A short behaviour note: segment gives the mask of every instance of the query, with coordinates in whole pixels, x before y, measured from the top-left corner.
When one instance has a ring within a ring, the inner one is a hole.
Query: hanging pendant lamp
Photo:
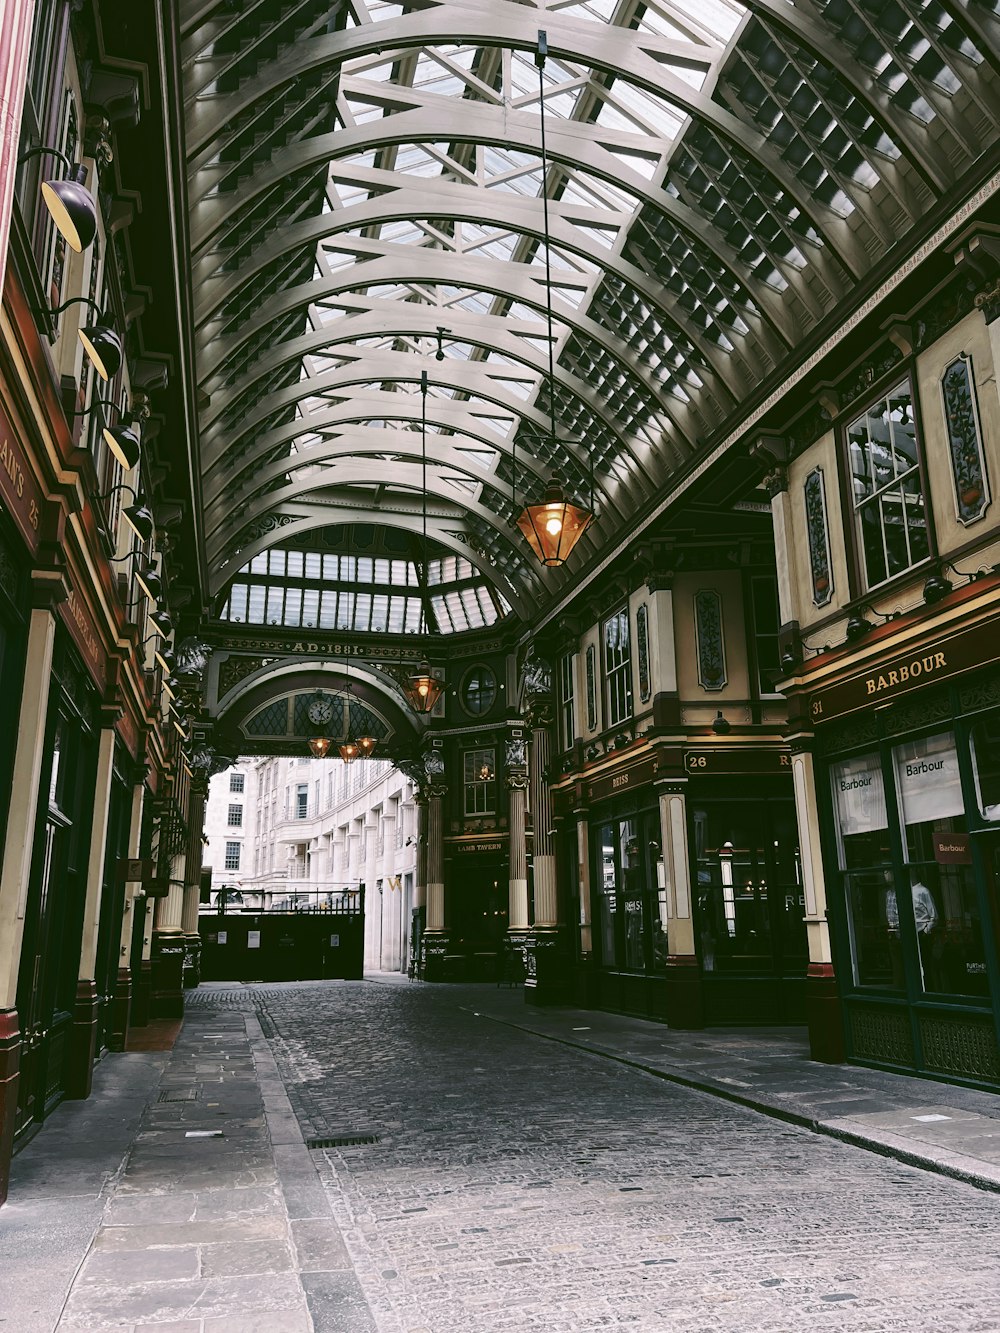
[[[326,757],[331,747],[332,742],[328,737],[322,736],[319,736],[308,739],[308,746],[313,757],[320,758]]]
[[[357,744],[361,753],[362,757],[366,758],[370,757],[377,745],[377,739],[369,735],[365,735],[358,738]]]
[[[591,459],[590,484],[590,510],[584,509],[567,501],[559,477],[553,473],[540,502],[526,505],[515,523],[543,565],[547,567],[557,567],[563,564],[593,519],[594,499],[593,460]],[[550,414],[550,430],[553,446],[556,442],[555,363],[550,245],[549,202],[547,183],[548,171],[544,90],[544,70],[547,53],[547,34],[540,29],[535,59],[539,74],[539,101],[542,169],[541,190],[545,252],[545,275],[548,363],[548,390]],[[512,465],[512,491],[513,507],[516,513],[516,461]]]
[[[349,738],[339,745],[339,753],[341,758],[345,764],[350,764],[360,756],[360,749],[358,743]]]
[[[415,672],[411,674],[405,692],[411,706],[418,714],[430,714],[444,691],[444,683],[434,677],[428,660],[424,656]],[[421,371],[421,394],[422,398],[421,419],[422,449],[423,545],[425,594],[429,561],[429,549],[427,531],[427,453],[426,430],[426,406],[428,383],[426,371]]]

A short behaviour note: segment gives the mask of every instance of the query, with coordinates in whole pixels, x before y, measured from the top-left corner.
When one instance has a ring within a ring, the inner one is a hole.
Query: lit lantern
[[[526,507],[517,520],[517,525],[542,564],[548,568],[563,565],[592,519],[591,513],[568,502],[565,498],[562,487],[557,477],[553,475],[540,503]]]
[[[370,757],[376,747],[377,743],[376,738],[366,735],[358,738],[357,743],[362,756],[366,758]]]
[[[325,758],[331,747],[331,740],[326,737],[313,737],[308,742],[309,748],[313,756],[317,758]]]
[[[339,745],[339,750],[340,756],[345,764],[349,764],[359,757],[360,750],[358,744],[354,741],[349,739]]]
[[[406,692],[409,702],[416,712],[424,714],[430,713],[438,701],[444,689],[444,683],[433,676],[428,662],[423,660],[417,670],[410,678]]]

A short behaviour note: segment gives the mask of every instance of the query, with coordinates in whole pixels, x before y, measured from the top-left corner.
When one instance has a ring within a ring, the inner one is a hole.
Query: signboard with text
[[[26,454],[11,420],[0,403],[0,498],[20,531],[32,555],[37,555],[45,497],[28,464]]]

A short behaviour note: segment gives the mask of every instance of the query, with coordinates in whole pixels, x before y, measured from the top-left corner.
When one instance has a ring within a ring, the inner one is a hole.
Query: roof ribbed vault
[[[998,0],[562,0],[525,4],[504,0],[341,0],[180,0],[191,284],[198,395],[204,580],[215,596],[263,550],[315,530],[367,521],[415,537],[422,525],[421,370],[429,374],[426,488],[429,532],[437,551],[463,555],[519,615],[627,528],[761,383],[782,370],[809,336],[957,185],[998,140]],[[586,503],[593,469],[598,516],[566,571],[537,569],[512,521],[554,468],[575,500]],[[553,393],[549,384],[542,191],[549,197],[555,364]],[[549,168],[543,180],[536,43],[540,27],[548,34],[544,97]]]

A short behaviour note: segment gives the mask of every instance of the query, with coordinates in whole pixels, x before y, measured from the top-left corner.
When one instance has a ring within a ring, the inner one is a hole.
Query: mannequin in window
[[[918,940],[924,989],[931,990],[936,988],[932,979],[935,963],[932,953],[932,940],[939,918],[938,908],[930,889],[923,883],[919,868],[911,866],[909,873],[914,922]],[[885,916],[889,934],[893,965],[893,980],[896,985],[903,986],[902,958],[899,946],[899,917],[895,886],[892,880],[892,871],[886,871]]]

